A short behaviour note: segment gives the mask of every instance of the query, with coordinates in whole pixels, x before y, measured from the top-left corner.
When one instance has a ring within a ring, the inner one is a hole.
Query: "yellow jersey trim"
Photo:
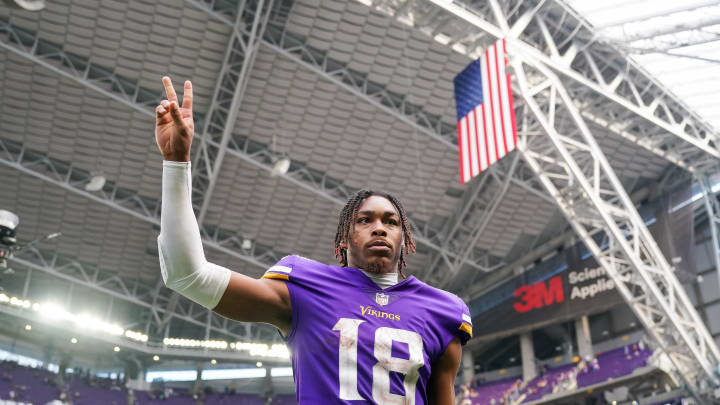
[[[289,277],[291,277],[287,274],[267,273],[263,275],[262,278],[275,279],[289,280]]]
[[[472,338],[472,327],[466,323],[462,323],[458,329],[466,333]]]

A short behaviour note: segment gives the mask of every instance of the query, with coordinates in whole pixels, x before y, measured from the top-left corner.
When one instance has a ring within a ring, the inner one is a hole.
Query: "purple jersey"
[[[327,265],[297,256],[288,256],[269,269],[263,277],[286,280],[292,304],[292,324],[286,340],[290,351],[299,404],[352,404],[365,403],[388,404],[427,404],[427,390],[433,364],[440,358],[453,338],[457,335],[464,345],[471,336],[472,329],[468,308],[457,296],[429,286],[412,276],[388,288],[382,289],[358,269]]]

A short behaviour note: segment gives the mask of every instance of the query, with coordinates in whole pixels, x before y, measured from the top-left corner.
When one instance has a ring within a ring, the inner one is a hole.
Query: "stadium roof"
[[[565,0],[594,26],[597,40],[615,45],[654,77],[688,106],[715,128],[720,128],[720,101],[717,96],[720,86],[718,79],[720,75],[720,2],[713,0],[691,0],[682,2],[663,0],[646,0],[642,1],[616,0],[599,2],[590,0]]]
[[[273,331],[230,322],[167,291],[160,280],[156,243],[159,226],[161,162],[153,137],[153,108],[161,98],[161,77],[168,73],[178,86],[185,78],[193,80],[198,134],[194,147],[195,172],[204,172],[194,180],[194,203],[201,220],[207,259],[254,277],[285,254],[295,253],[331,264],[337,214],[346,198],[359,188],[378,188],[395,193],[408,208],[418,243],[418,253],[409,259],[409,273],[469,297],[471,285],[488,285],[562,245],[571,234],[566,221],[520,159],[513,173],[508,173],[516,153],[465,186],[459,185],[452,78],[470,62],[472,51],[495,41],[494,37],[455,19],[428,1],[276,0],[250,68],[242,70],[247,45],[238,45],[238,34],[251,29],[254,13],[238,14],[236,1],[155,2],[98,0],[81,6],[68,0],[59,0],[38,13],[0,8],[0,207],[20,215],[19,239],[27,240],[60,231],[63,237],[24,252],[11,264],[19,273],[2,277],[1,285],[10,292],[27,292],[35,301],[50,298],[76,306],[100,309],[159,338],[169,326],[171,336],[276,339]],[[692,116],[694,111],[610,46],[593,40],[593,31],[561,2],[507,1],[502,6],[511,23],[534,10],[536,22],[548,25],[554,41],[565,51],[572,40],[584,45],[587,58],[596,58],[604,75],[622,72],[625,77],[612,96],[589,88],[590,69],[582,57],[572,67],[581,78],[566,81],[573,98],[588,101],[582,113],[626,189],[642,199],[652,187],[665,188],[675,174],[712,160],[719,154],[714,132]],[[684,117],[686,126],[667,130],[663,113],[644,112],[613,99],[631,100],[635,87],[660,101],[671,118]],[[521,39],[543,51],[541,28],[531,23]],[[272,166],[283,157],[292,160],[288,174],[275,175]],[[85,186],[98,174],[108,179],[100,191],[88,191]],[[494,12],[483,2],[476,2],[474,11],[492,21]],[[701,143],[682,131],[704,135]],[[199,154],[204,139],[208,154]],[[251,9],[257,2],[239,2]]]

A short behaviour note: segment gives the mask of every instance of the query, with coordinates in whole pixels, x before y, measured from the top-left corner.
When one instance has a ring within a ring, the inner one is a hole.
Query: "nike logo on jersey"
[[[387,319],[396,321],[400,321],[400,315],[381,311],[374,309],[369,306],[361,306],[360,307],[362,315],[364,316],[366,315],[382,319]]]

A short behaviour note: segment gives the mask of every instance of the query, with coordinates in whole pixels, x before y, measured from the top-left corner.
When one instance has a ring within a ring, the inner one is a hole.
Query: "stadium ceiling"
[[[382,189],[394,193],[407,205],[419,250],[408,262],[410,274],[467,297],[567,242],[571,229],[526,163],[514,153],[465,186],[459,185],[452,78],[470,62],[472,54],[496,40],[493,33],[472,28],[427,0],[390,1],[290,0],[152,2],[99,0],[92,5],[53,1],[39,14],[0,6],[0,206],[21,216],[19,238],[27,240],[60,230],[63,238],[24,252],[12,264],[18,274],[1,278],[3,288],[42,300],[49,295],[76,305],[96,305],[104,297],[114,297],[113,315],[126,317],[127,323],[142,324],[150,337],[175,336],[274,339],[270,329],[228,322],[164,289],[159,276],[156,242],[159,224],[161,161],[153,139],[153,108],[162,98],[161,77],[168,73],[177,85],[190,78],[195,88],[194,199],[208,260],[255,277],[284,255],[294,253],[333,264],[332,246],[338,213],[346,198],[360,188]],[[491,22],[499,11],[523,31],[523,41],[537,47],[550,37],[555,48],[538,50],[552,56],[582,114],[626,190],[640,200],[683,174],[706,172],[720,157],[715,130],[694,110],[613,45],[596,40],[594,30],[566,4],[554,1],[506,1],[495,9],[483,0],[468,5]],[[108,179],[100,191],[86,191],[86,186],[98,174]],[[283,157],[291,160],[287,174],[274,174],[273,165]],[[69,286],[89,293],[71,299]],[[538,127],[523,127],[527,134],[538,133]]]
[[[679,2],[665,1],[637,1],[615,0],[601,3],[583,0],[570,0],[566,2],[575,9],[595,27],[596,40],[616,46],[661,83],[690,109],[715,128],[720,128],[720,103],[715,96],[720,88],[716,79],[720,74],[720,5],[719,1],[698,0]]]

